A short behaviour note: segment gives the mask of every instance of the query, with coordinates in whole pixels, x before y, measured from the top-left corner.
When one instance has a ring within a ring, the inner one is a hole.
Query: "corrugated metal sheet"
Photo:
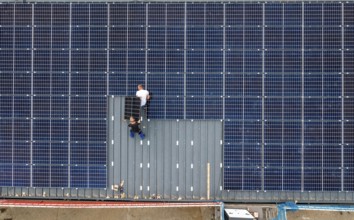
[[[133,138],[129,137],[129,133],[128,122],[124,120],[124,97],[109,97],[109,141],[108,150],[109,166],[108,170],[109,176],[108,183],[111,185],[117,185],[124,179],[124,192],[128,198],[139,198],[141,199],[159,197],[165,199],[206,199],[208,194],[207,181],[208,175],[207,168],[207,164],[210,163],[210,199],[216,198],[221,194],[222,178],[222,121],[218,120],[146,120],[142,122],[141,127],[147,138],[141,141],[138,135]]]

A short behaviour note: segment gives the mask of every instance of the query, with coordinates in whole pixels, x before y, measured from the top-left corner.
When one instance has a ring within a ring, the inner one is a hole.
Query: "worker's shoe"
[[[133,131],[130,131],[130,137],[133,138],[134,138],[135,134]]]
[[[140,132],[142,133],[139,133],[140,138],[143,140],[145,137],[144,133]]]

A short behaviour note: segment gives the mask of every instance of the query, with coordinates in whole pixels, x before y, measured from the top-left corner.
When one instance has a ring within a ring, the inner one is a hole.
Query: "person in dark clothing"
[[[138,123],[132,115],[130,118],[130,122],[128,126],[129,128],[130,126],[130,137],[134,139],[135,133],[138,133],[141,139],[143,140],[145,137],[144,133],[141,130],[139,126],[140,124],[139,120]]]

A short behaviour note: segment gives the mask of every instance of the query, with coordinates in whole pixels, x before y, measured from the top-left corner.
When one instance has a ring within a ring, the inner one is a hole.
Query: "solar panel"
[[[354,126],[354,34],[353,3],[339,2],[260,2],[244,3],[240,2],[220,3],[203,2],[193,3],[116,3],[0,4],[0,127],[2,163],[0,167],[0,185],[9,186],[66,187],[106,187],[106,133],[107,95],[135,96],[137,84],[144,84],[152,95],[149,111],[150,119],[208,119],[224,121],[224,168],[223,179],[225,190],[286,190],[337,191],[353,190],[353,164],[352,154]]]

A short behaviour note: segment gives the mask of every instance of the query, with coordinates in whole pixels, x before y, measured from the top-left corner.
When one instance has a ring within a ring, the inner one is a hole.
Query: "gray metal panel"
[[[141,127],[146,136],[143,142],[137,134],[133,139],[129,137],[128,121],[123,120],[124,110],[124,97],[113,97],[109,99],[109,119],[113,116],[114,120],[109,120],[108,129],[114,129],[109,131],[109,141],[113,147],[109,147],[108,152],[110,161],[109,176],[109,183],[115,185],[119,184],[123,179],[125,183],[125,192],[128,198],[148,199],[157,197],[167,199],[197,199],[206,198],[207,169],[207,163],[210,162],[212,166],[217,166],[212,168],[210,177],[211,185],[210,193],[214,199],[216,197],[212,194],[217,191],[211,188],[220,185],[220,168],[222,149],[219,142],[222,138],[222,122],[217,120],[143,120]]]

